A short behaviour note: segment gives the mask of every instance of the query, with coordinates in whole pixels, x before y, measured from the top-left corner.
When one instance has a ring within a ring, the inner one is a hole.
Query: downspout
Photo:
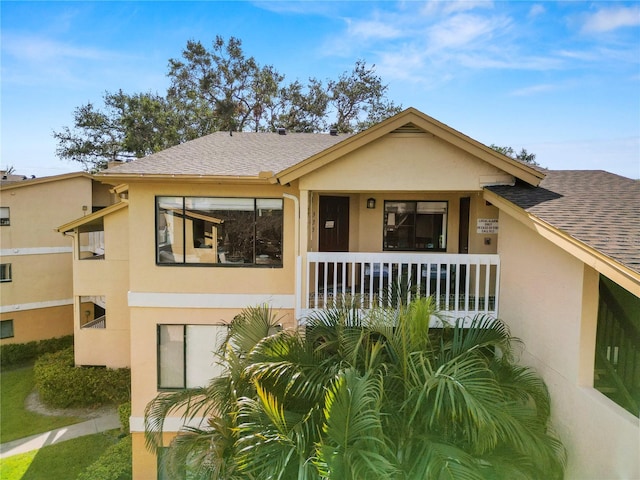
[[[294,248],[296,261],[295,274],[295,318],[297,322],[299,319],[301,307],[300,303],[302,291],[302,260],[300,254],[300,234],[299,230],[300,226],[300,205],[299,198],[294,195],[286,193],[282,193],[284,198],[292,200],[294,204],[295,215],[294,220]]]

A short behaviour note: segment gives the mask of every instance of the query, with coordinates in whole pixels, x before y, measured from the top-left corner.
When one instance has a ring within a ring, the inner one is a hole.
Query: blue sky
[[[351,69],[358,58],[367,61],[389,87],[388,97],[397,104],[418,109],[481,142],[528,149],[542,166],[553,169],[602,169],[633,178],[640,178],[640,3],[607,1],[581,2],[479,1],[239,2],[125,2],[48,2],[1,1],[1,167],[13,166],[18,174],[43,176],[80,170],[80,164],[57,159],[52,132],[73,124],[73,109],[90,101],[100,107],[104,91],[166,93],[168,59],[179,57],[188,40],[199,40],[208,47],[216,35],[241,38],[245,52],[263,65],[271,64],[289,80],[328,79]]]

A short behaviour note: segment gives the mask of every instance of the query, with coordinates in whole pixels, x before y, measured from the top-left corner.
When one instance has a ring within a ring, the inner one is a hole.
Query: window
[[[10,338],[14,337],[14,329],[13,320],[2,320],[4,321],[0,321],[0,339]]]
[[[384,250],[426,251],[446,251],[447,202],[425,201],[385,201],[384,212]]]
[[[0,226],[9,226],[10,224],[10,208],[8,207],[0,207]]]
[[[158,389],[179,389],[206,386],[211,379],[222,374],[222,369],[216,362],[214,354],[222,344],[226,338],[228,326],[224,325],[158,325],[157,330],[158,356]]]
[[[0,282],[11,282],[12,280],[12,264],[8,263],[6,264],[0,264]]]
[[[89,328],[98,329],[102,329],[106,328],[106,300],[105,296],[80,296],[80,328],[84,329]]]
[[[157,251],[156,260],[158,264],[260,265],[278,267],[282,265],[283,199],[225,198],[201,197],[156,197],[157,223]]]
[[[594,373],[594,387],[602,393],[637,417],[640,413],[640,315],[640,298],[620,286],[606,277],[600,276],[599,291],[599,302]]]

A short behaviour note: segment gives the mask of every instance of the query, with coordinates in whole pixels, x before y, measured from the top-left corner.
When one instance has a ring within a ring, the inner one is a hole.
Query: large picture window
[[[224,325],[158,325],[157,337],[158,345],[158,389],[180,389],[206,386],[211,379],[222,374],[222,368],[216,361],[214,354],[222,344],[226,338],[228,326]]]
[[[446,251],[447,233],[446,229],[447,223],[447,202],[439,201],[385,201],[384,212],[384,250],[421,251]]]
[[[157,223],[157,264],[257,265],[282,267],[283,199],[225,198],[203,197],[156,197]]]

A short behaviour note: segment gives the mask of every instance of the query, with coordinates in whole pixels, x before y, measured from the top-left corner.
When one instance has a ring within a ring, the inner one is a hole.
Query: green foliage
[[[0,477],[4,480],[11,480],[74,479],[95,461],[109,448],[118,441],[116,431],[110,431],[76,438],[50,445],[34,451],[5,458],[0,460]]]
[[[146,407],[145,424],[148,445],[153,448],[160,444],[163,420],[171,413],[183,408],[185,421],[200,415],[210,419],[209,424],[198,428],[186,428],[175,439],[165,456],[174,472],[186,466],[199,478],[358,479],[412,480],[426,478],[494,479],[531,478],[561,479],[564,473],[565,449],[550,429],[550,398],[545,384],[535,371],[514,363],[513,347],[517,342],[502,321],[478,315],[467,328],[461,320],[438,329],[429,328],[432,319],[438,316],[431,298],[421,298],[395,308],[382,308],[364,314],[356,302],[336,302],[335,308],[316,313],[307,319],[305,332],[273,330],[274,319],[268,308],[255,308],[240,317],[220,355],[228,374],[212,380],[208,387],[159,396]]]
[[[122,426],[122,431],[128,434],[130,430],[130,422],[129,424],[131,413],[131,402],[129,401],[124,403],[123,403],[118,406],[118,413],[120,422]]]
[[[3,443],[51,430],[82,421],[81,418],[70,416],[60,416],[42,415],[26,409],[27,398],[34,388],[34,376],[32,367],[17,369],[0,372],[0,436]]]
[[[61,158],[81,162],[88,171],[103,169],[109,161],[124,161],[144,156],[216,131],[273,131],[282,127],[295,132],[322,132],[332,128],[348,133],[360,131],[399,112],[401,108],[385,98],[387,87],[364,61],[358,60],[351,71],[345,72],[335,80],[310,78],[306,85],[297,80],[291,83],[271,65],[261,66],[254,57],[245,55],[240,39],[232,37],[227,41],[217,35],[209,50],[200,41],[188,41],[180,59],[168,59],[170,85],[165,95],[146,93],[126,94],[121,91],[104,93],[104,109],[89,103],[74,109],[74,128],[65,127],[53,135],[57,143],[56,154]]]
[[[129,434],[117,443],[111,446],[101,455],[99,459],[92,464],[83,472],[77,478],[77,480],[130,480],[132,477],[132,440]]]
[[[104,404],[125,402],[129,400],[130,392],[130,370],[125,368],[119,369],[110,369],[95,367],[74,367],[73,349],[69,348],[52,354],[45,354],[37,360],[34,367],[35,381],[41,400],[48,405],[59,408],[86,406],[94,406]]]
[[[489,147],[494,150],[513,159],[536,166],[540,165],[535,161],[536,154],[527,152],[523,147],[520,152],[516,153],[512,147],[508,146],[498,146],[492,143]]]
[[[41,355],[58,351],[73,345],[73,335],[24,343],[9,344],[0,345],[0,363],[3,369],[17,365],[25,364],[31,362]]]

